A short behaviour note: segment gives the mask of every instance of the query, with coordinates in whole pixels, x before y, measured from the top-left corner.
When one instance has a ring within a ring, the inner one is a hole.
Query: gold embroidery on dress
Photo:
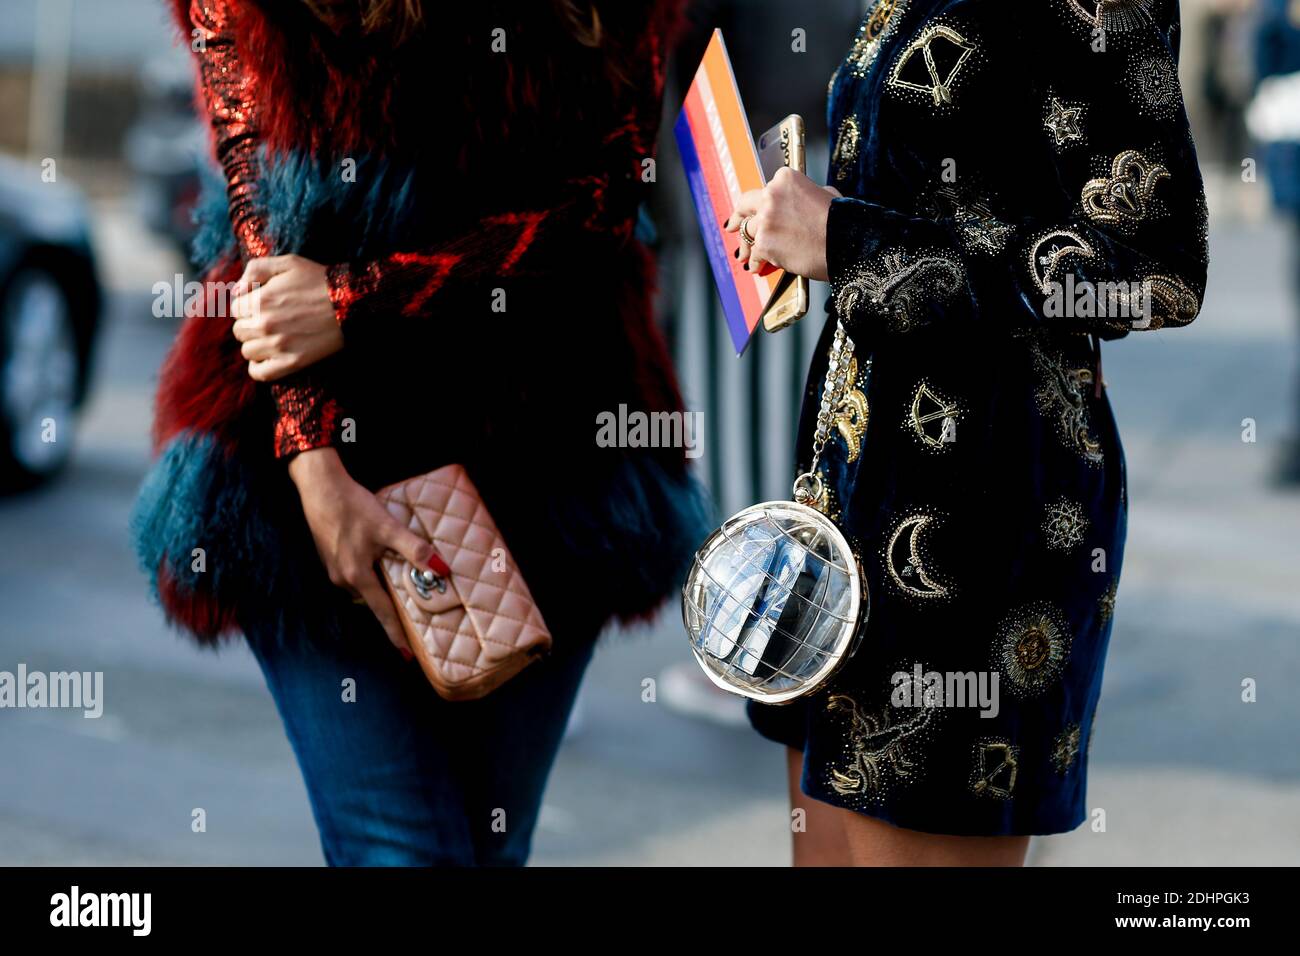
[[[927,449],[940,452],[949,450],[956,439],[956,427],[963,413],[960,405],[947,399],[927,382],[923,381],[917,385],[904,425]]]
[[[1001,800],[1009,800],[1013,794],[1018,772],[1019,749],[1004,738],[983,738],[974,745],[974,768],[971,781],[971,789],[976,795]]]
[[[943,254],[921,254],[909,261],[900,250],[883,254],[877,264],[858,266],[836,295],[836,310],[842,316],[852,315],[856,309],[869,309],[889,319],[895,331],[905,331],[920,323],[926,304],[944,302],[959,290],[965,278],[965,270],[958,261]]]
[[[1082,123],[1084,106],[1080,104],[1067,104],[1057,97],[1053,96],[1049,99],[1047,115],[1044,120],[1044,128],[1053,138],[1054,146],[1059,149],[1069,143],[1083,141]]]
[[[1065,727],[1055,739],[1052,746],[1051,761],[1054,768],[1059,774],[1066,774],[1075,763],[1079,755],[1081,739],[1081,730],[1079,724],[1071,723]]]
[[[1046,517],[1042,526],[1048,548],[1068,552],[1081,543],[1088,525],[1088,521],[1081,505],[1063,498],[1046,507]]]
[[[851,696],[836,693],[828,698],[827,709],[830,713],[846,712],[849,717],[849,731],[844,746],[846,762],[842,769],[830,768],[829,785],[839,794],[861,796],[871,801],[880,801],[894,785],[909,781],[919,770],[919,754],[915,748],[929,732],[931,723],[937,718],[937,709],[933,706],[905,709],[887,706],[875,714],[867,714]]]
[[[953,104],[952,87],[966,62],[976,50],[976,46],[953,28],[941,23],[928,25],[917,38],[901,52],[888,79],[889,86],[929,94],[935,107]]]
[[[1094,373],[1090,367],[1066,368],[1062,353],[1048,354],[1036,344],[1031,351],[1040,379],[1040,384],[1034,398],[1041,414],[1053,420],[1060,435],[1089,465],[1100,465],[1104,459],[1101,444],[1091,433],[1085,394],[1094,386]]]
[[[907,596],[925,600],[941,600],[951,596],[952,590],[948,584],[938,579],[936,572],[926,566],[929,556],[929,550],[926,544],[926,533],[938,525],[936,515],[924,512],[909,514],[898,522],[888,536],[882,555],[886,569],[892,582]]]
[[[879,53],[884,42],[894,30],[908,7],[907,0],[877,0],[859,27],[858,32],[846,62],[852,74],[859,79],[864,77]]]
[[[1182,104],[1182,94],[1176,65],[1169,55],[1162,54],[1141,57],[1135,69],[1126,79],[1124,84],[1138,104],[1140,112],[1165,121],[1178,117]]]
[[[1148,12],[1152,4],[1152,0],[1066,0],[1067,7],[1077,16],[1093,28],[1105,31],[1125,32],[1139,28],[1148,21]]]
[[[1149,324],[1146,328],[1153,330],[1168,326],[1174,327],[1188,325],[1200,312],[1200,300],[1183,281],[1175,276],[1152,275],[1144,278],[1143,282],[1149,289]]]
[[[1106,224],[1121,224],[1137,222],[1147,217],[1155,189],[1160,180],[1170,178],[1170,173],[1164,166],[1149,160],[1136,150],[1126,150],[1114,158],[1109,176],[1092,179],[1084,185],[1081,198],[1085,214],[1095,222]]]
[[[841,123],[832,157],[832,164],[836,171],[836,178],[841,181],[847,179],[853,171],[853,164],[857,161],[860,145],[860,127],[856,116],[849,115]]]
[[[1117,592],[1117,581],[1113,580],[1098,601],[1098,611],[1100,622],[1104,625],[1110,621],[1114,615]]]
[[[933,219],[949,221],[957,233],[962,246],[969,251],[996,254],[1003,250],[1014,231],[1013,227],[997,219],[987,202],[981,199],[969,197],[957,188],[945,185],[935,189],[920,203],[921,213]]]
[[[851,463],[860,456],[862,439],[867,429],[869,417],[869,408],[866,394],[856,386],[858,375],[857,357],[850,354],[846,379],[846,389],[833,410],[833,424],[846,443],[847,451],[846,460]]]
[[[1057,281],[1058,271],[1064,257],[1071,255],[1083,258],[1091,258],[1095,255],[1091,244],[1075,231],[1064,229],[1048,231],[1036,239],[1030,246],[1028,256],[1029,271],[1039,289],[1045,294],[1051,294],[1051,285]]]
[[[995,642],[993,667],[1002,677],[1013,694],[1024,697],[1036,697],[1061,676],[1073,639],[1060,611],[1046,602],[1038,602],[1017,610],[1007,617],[999,627]]]

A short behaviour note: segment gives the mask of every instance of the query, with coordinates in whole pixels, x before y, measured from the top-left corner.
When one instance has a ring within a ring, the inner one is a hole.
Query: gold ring
[[[362,605],[366,604],[366,600],[362,597],[353,597],[350,602],[356,605]]]
[[[753,246],[755,238],[749,231],[748,227],[751,217],[746,217],[742,219],[739,229],[740,239],[747,245]]]

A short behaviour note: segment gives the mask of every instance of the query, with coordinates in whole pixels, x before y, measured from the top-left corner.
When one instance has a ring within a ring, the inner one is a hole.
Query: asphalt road
[[[1106,810],[1107,828],[1035,842],[1034,863],[1300,863],[1300,694],[1300,497],[1267,487],[1272,457],[1295,412],[1292,385],[1297,347],[1283,284],[1286,257],[1279,231],[1216,233],[1211,293],[1202,317],[1189,329],[1136,336],[1107,348],[1106,373],[1127,446],[1131,502],[1130,540],[1092,758],[1091,805]],[[173,328],[150,315],[145,288],[128,275],[113,296],[92,403],[80,425],[76,460],[65,478],[47,489],[0,503],[0,670],[104,670],[106,714],[97,721],[59,710],[0,710],[0,864],[316,864],[322,862],[302,783],[259,672],[245,648],[202,654],[163,626],[127,546],[125,524],[133,493],[147,465],[149,406],[155,372]],[[787,863],[788,819],[780,751],[746,730],[698,722],[642,700],[641,683],[686,655],[673,609],[658,627],[642,633],[608,636],[583,687],[580,722],[557,764],[536,841],[536,864]],[[1258,680],[1258,702],[1241,702],[1242,679]],[[132,252],[122,235],[108,235],[118,261]],[[191,832],[191,812],[205,809],[207,832]],[[1241,441],[1244,418],[1257,421],[1257,442]]]

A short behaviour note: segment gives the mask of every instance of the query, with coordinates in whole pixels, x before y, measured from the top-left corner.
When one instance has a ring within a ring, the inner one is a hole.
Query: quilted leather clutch
[[[480,496],[462,466],[453,464],[379,490],[378,497],[399,522],[431,542],[452,572],[446,579],[425,568],[417,568],[398,556],[385,556],[381,562],[384,581],[400,615],[412,650],[437,693],[448,701],[482,698],[551,649],[552,640],[526,584]]]

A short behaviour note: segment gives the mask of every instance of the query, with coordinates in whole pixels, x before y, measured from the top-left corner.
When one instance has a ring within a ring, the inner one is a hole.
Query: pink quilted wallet
[[[480,496],[461,465],[447,465],[430,473],[383,488],[376,494],[396,520],[431,542],[452,571],[449,579],[440,577],[428,568],[416,568],[400,557],[386,555],[381,561],[385,583],[397,607],[413,651],[438,695],[451,701],[482,698],[551,649],[552,639],[526,584]]]

